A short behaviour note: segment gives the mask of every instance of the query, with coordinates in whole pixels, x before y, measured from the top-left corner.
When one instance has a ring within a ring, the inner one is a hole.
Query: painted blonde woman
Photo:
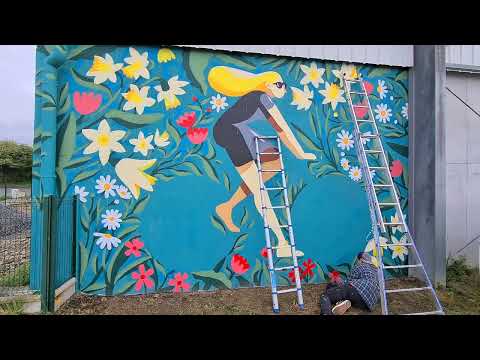
[[[257,211],[262,215],[260,187],[258,171],[256,160],[255,137],[259,136],[250,128],[250,124],[255,121],[268,121],[286,146],[298,159],[307,160],[313,160],[317,158],[314,154],[304,152],[279,110],[271,99],[276,98],[280,99],[286,94],[287,86],[278,73],[271,71],[255,74],[237,69],[224,66],[218,66],[211,69],[208,75],[209,84],[216,91],[226,96],[233,97],[239,97],[238,101],[223,114],[214,126],[213,133],[215,141],[226,150],[230,158],[243,181],[239,187],[230,199],[216,207],[216,212],[231,232],[241,231],[232,221],[232,210],[252,193]],[[291,249],[281,230],[279,222],[273,209],[267,209],[266,215],[268,222],[278,241],[277,245],[283,247],[277,250],[277,257],[291,257]],[[261,155],[262,168],[267,170],[280,169],[279,155],[273,154]],[[259,152],[279,152],[275,145],[269,141],[263,140],[259,142]],[[264,192],[264,203],[267,208],[272,206],[267,192]],[[267,182],[275,173],[265,172],[262,181]],[[303,256],[302,252],[297,249],[297,256]]]

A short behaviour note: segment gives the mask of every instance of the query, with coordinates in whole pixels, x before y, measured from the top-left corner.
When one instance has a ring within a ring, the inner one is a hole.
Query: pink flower
[[[177,124],[180,126],[188,129],[188,128],[192,127],[195,122],[196,118],[196,116],[195,112],[189,112],[191,113],[186,113],[180,117],[177,121]]]
[[[144,284],[147,288],[152,288],[154,284],[153,280],[149,278],[154,272],[153,268],[151,268],[145,271],[145,266],[146,265],[142,264],[138,267],[139,273],[135,272],[132,272],[132,278],[136,280],[137,280],[137,282],[135,288],[136,291],[140,291]]]
[[[79,113],[83,115],[87,115],[93,113],[98,109],[102,102],[102,97],[100,94],[96,95],[92,92],[89,93],[85,92],[81,93],[77,91],[73,93],[73,101],[75,110]]]
[[[366,107],[358,107],[355,105],[353,105],[355,116],[359,119],[363,119],[364,117],[368,112],[368,108]],[[359,105],[363,106],[367,106],[368,104],[366,100],[366,99]]]
[[[261,252],[261,256],[265,258],[269,257],[268,256],[268,252],[266,247],[262,249]]]
[[[232,257],[231,262],[231,267],[234,272],[239,275],[243,274],[249,270],[250,266],[247,261],[244,257],[238,254],[236,254]]]
[[[393,177],[398,177],[402,175],[403,170],[403,166],[400,160],[395,160],[392,162],[392,166],[390,168],[392,178]]]
[[[368,96],[369,95],[373,92],[374,87],[372,83],[365,81],[364,82],[364,86]]]
[[[207,138],[208,134],[208,128],[188,128],[187,132],[187,136],[190,141],[194,144],[199,144],[203,142]]]
[[[303,275],[306,276],[313,276],[313,272],[312,270],[317,266],[313,263],[312,259],[308,259],[308,261],[304,261],[303,264],[303,265],[305,268],[303,271]]]
[[[175,287],[173,291],[175,292],[179,292],[181,290],[185,291],[189,291],[190,287],[190,284],[186,283],[185,281],[188,277],[188,273],[180,274],[182,273],[177,273],[174,278],[174,279],[169,280],[168,284]]]
[[[125,244],[125,245],[128,249],[125,253],[126,256],[131,256],[129,255],[134,254],[135,257],[139,257],[141,254],[139,250],[143,248],[144,244],[144,243],[139,240],[138,238],[135,238],[131,241],[127,241]]]
[[[193,96],[192,99],[192,101],[197,102],[198,100],[199,99],[195,96]]]

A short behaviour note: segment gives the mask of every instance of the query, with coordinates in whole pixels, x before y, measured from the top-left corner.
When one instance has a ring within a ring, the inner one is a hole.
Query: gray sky
[[[0,140],[13,140],[20,143],[31,144],[33,139],[34,104],[35,78],[35,45],[0,45],[0,105],[1,109],[0,120]]]

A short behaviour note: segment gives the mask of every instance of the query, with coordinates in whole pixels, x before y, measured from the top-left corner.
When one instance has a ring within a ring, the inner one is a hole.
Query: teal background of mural
[[[341,69],[342,64],[334,62],[172,48],[175,58],[162,63],[157,59],[158,48],[133,46],[140,54],[147,52],[149,78],[128,79],[121,70],[116,72],[117,80],[94,84],[94,76],[87,76],[95,55],[105,59],[108,53],[116,63],[128,66],[124,59],[130,56],[129,47],[99,46],[38,46],[37,51],[36,115],[35,124],[33,197],[38,199],[46,193],[41,168],[54,167],[56,176],[55,193],[62,199],[70,199],[77,185],[89,193],[79,207],[77,274],[80,290],[86,293],[107,295],[158,291],[199,290],[269,285],[266,259],[260,254],[265,245],[263,222],[250,197],[237,206],[233,214],[234,221],[241,229],[240,233],[230,233],[215,214],[215,207],[229,198],[240,184],[240,179],[226,153],[213,139],[212,128],[219,116],[236,102],[237,98],[226,97],[227,106],[219,112],[212,108],[211,99],[218,94],[206,82],[209,69],[220,64],[256,73],[272,70],[278,72],[289,87],[285,98],[273,100],[289,124],[304,150],[318,155],[315,161],[298,160],[283,146],[292,208],[292,218],[297,245],[306,255],[300,263],[305,271],[304,282],[324,282],[334,270],[347,275],[356,253],[364,249],[371,238],[369,213],[362,180],[354,181],[342,166],[341,159],[348,159],[350,168],[359,165],[353,148],[345,150],[336,145],[342,130],[354,132],[346,102],[339,103],[334,111],[330,103],[322,104],[326,82],[340,84],[333,71]],[[392,111],[387,123],[377,122],[390,161],[399,160],[403,169],[395,179],[405,215],[408,209],[408,166],[407,69],[356,65],[356,69],[372,87],[370,98],[373,109],[385,105]],[[157,160],[146,172],[158,178],[151,193],[141,189],[139,199],[124,200],[117,194],[107,199],[94,188],[99,177],[110,175],[118,185],[124,185],[115,170],[114,164],[124,158]],[[101,166],[98,153],[84,154],[84,150],[92,142],[82,134],[82,129],[97,129],[104,118],[112,129],[127,132],[120,141],[127,152],[112,152],[106,165]],[[300,82],[305,75],[300,65],[311,67],[312,63],[325,70],[318,88],[308,84],[314,98],[307,111],[292,105],[292,87],[304,90]],[[156,101],[139,116],[135,110],[122,111],[126,101],[121,94],[128,92],[130,84],[150,86],[148,95]],[[170,143],[164,147],[155,146],[146,157],[134,151],[129,139],[137,139],[140,131],[146,136],[154,135],[157,130],[168,133]],[[189,84],[182,88],[186,94],[176,95],[181,104],[177,108],[166,110],[165,101],[157,102],[157,85],[166,91],[168,80],[175,76]],[[209,129],[207,138],[198,145],[193,144],[177,121],[184,113],[194,111],[199,121],[197,127]],[[101,104],[91,113],[85,115],[73,98],[76,92],[91,92],[102,97]],[[110,231],[103,227],[101,215],[114,208],[123,214],[120,228]],[[109,234],[121,240],[117,247],[99,249],[94,232]],[[56,134],[56,157],[46,162],[40,161],[45,142],[52,137]],[[244,273],[232,270],[239,255],[246,259],[250,268]],[[40,223],[33,221],[32,249],[39,249]],[[52,53],[58,58],[56,80],[49,76]],[[125,253],[136,238],[143,244],[137,255]],[[45,114],[56,114],[55,129],[46,129]],[[392,249],[386,250],[392,264],[406,260]],[[265,135],[275,135],[269,126],[259,124],[257,131]],[[32,259],[32,279],[38,279],[39,266]],[[281,286],[291,281],[285,273],[278,279]],[[282,198],[273,192],[271,202],[279,204]],[[380,99],[379,81],[388,90]],[[144,272],[151,283],[139,281],[139,276]],[[394,232],[388,241],[398,241],[401,235]],[[56,93],[44,85],[56,83]],[[33,280],[31,286],[38,289],[39,281]],[[272,184],[281,180],[273,177]]]

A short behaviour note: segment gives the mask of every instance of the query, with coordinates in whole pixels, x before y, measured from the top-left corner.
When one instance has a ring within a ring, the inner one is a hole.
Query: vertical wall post
[[[414,65],[410,75],[410,107],[409,158],[410,172],[409,186],[410,190],[409,203],[409,224],[419,251],[428,274],[434,284],[446,284],[446,183],[445,150],[445,126],[444,91],[446,78],[445,61],[445,47],[441,45],[415,45],[414,50]]]

